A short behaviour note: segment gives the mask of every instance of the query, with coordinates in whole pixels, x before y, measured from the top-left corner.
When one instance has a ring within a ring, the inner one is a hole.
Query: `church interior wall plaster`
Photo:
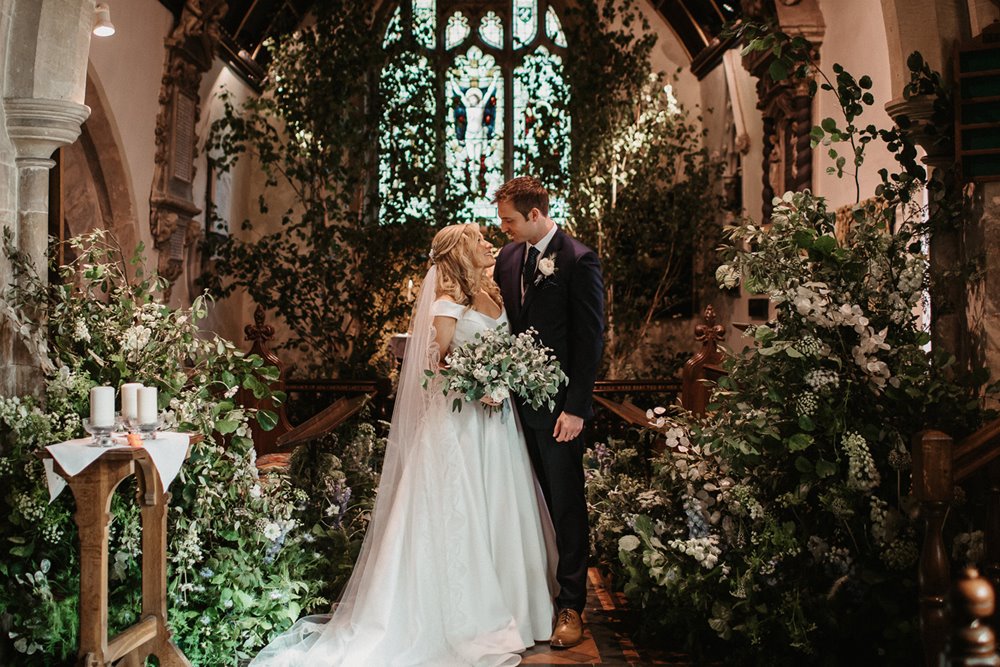
[[[154,168],[156,116],[159,106],[158,97],[165,53],[164,41],[174,23],[171,13],[156,0],[113,0],[109,3],[116,32],[114,36],[93,40],[90,53],[90,65],[107,101],[119,133],[123,158],[131,178],[131,190],[138,230],[138,239],[147,247],[147,262],[150,267],[157,266],[149,224],[149,198]]]
[[[877,101],[875,105],[868,107],[859,121],[866,125],[871,123],[881,128],[892,126],[892,121],[878,101],[892,99],[893,91],[885,29],[879,6],[869,0],[820,0],[820,8],[826,18],[826,31],[820,51],[820,64],[826,75],[835,80],[832,66],[837,62],[857,78],[867,74],[873,81],[872,93]],[[825,169],[834,164],[825,147],[813,151],[814,192],[827,198],[831,208],[856,202],[854,178],[845,171],[843,178],[827,174]],[[877,171],[882,167],[895,171],[897,163],[880,142],[872,142],[866,151],[865,162],[860,171],[860,196],[862,200],[873,195],[875,187],[880,181]],[[824,118],[833,117],[841,127],[845,124],[836,99],[832,93],[820,90],[814,101],[814,122],[818,124]],[[848,157],[848,169],[852,168],[850,144],[839,144],[835,146],[840,154]],[[836,20],[836,17],[859,17],[859,20]]]

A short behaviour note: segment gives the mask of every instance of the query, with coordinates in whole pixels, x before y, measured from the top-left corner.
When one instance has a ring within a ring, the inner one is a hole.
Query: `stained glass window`
[[[383,48],[387,48],[392,44],[399,41],[401,37],[401,23],[400,8],[397,6],[388,24],[383,42]]]
[[[522,48],[530,44],[536,35],[537,11],[538,0],[513,0],[513,40],[515,49]]]
[[[430,48],[435,48],[437,23],[436,0],[413,0],[413,23],[414,33],[418,41],[424,46]]]
[[[499,0],[472,11],[467,3],[457,12],[455,0],[407,0],[409,12],[396,8],[389,18],[384,45],[394,52],[380,79],[383,119],[380,129],[379,192],[383,220],[428,217],[434,214],[433,203],[443,197],[461,204],[460,220],[496,224],[496,206],[489,203],[497,187],[512,176],[542,173],[552,195],[552,218],[565,220],[565,203],[558,193],[565,189],[570,156],[570,119],[567,111],[568,89],[561,72],[567,43],[557,11],[545,0]],[[444,185],[429,183],[408,201],[401,201],[428,166],[442,159],[446,177]],[[443,25],[442,40],[436,40],[437,25]]]
[[[546,34],[555,45],[563,48],[567,48],[567,41],[557,14],[553,7],[550,6],[547,11],[545,20],[546,26]]]
[[[503,49],[503,26],[502,21],[498,15],[493,11],[489,11],[481,20],[479,32],[481,37],[485,43],[498,49]]]
[[[456,11],[448,20],[445,36],[445,49],[450,50],[461,44],[470,35],[470,28],[468,19],[460,11]]]

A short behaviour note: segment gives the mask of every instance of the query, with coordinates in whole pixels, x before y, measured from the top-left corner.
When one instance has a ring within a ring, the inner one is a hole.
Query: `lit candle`
[[[91,388],[90,393],[90,423],[96,426],[113,426],[114,422],[115,391],[113,387],[107,386],[99,386]]]
[[[412,278],[408,280],[407,294],[406,297],[407,301],[413,301],[412,289],[413,291],[414,282]]]
[[[138,419],[139,423],[144,425],[151,424],[155,424],[158,420],[157,395],[157,387],[144,387],[138,388]]]
[[[140,383],[128,383],[122,384],[120,388],[121,414],[124,419],[135,419],[138,415],[138,405],[137,403],[138,391],[144,386]]]

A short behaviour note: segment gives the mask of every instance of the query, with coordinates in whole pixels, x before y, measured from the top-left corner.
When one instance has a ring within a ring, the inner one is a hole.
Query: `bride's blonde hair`
[[[476,265],[475,256],[480,252],[477,235],[478,224],[458,224],[443,228],[434,237],[431,247],[432,260],[438,268],[436,291],[437,297],[448,295],[457,303],[468,306],[472,305],[476,294],[482,289],[498,304],[502,303],[499,288],[487,274],[485,269]]]

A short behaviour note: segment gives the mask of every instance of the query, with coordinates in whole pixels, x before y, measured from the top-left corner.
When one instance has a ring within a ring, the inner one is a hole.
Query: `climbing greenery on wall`
[[[449,219],[448,211],[440,205],[421,211],[387,201],[387,215],[378,218],[372,197],[377,177],[373,170],[379,142],[373,110],[377,90],[393,82],[372,77],[386,57],[367,5],[347,0],[318,3],[315,23],[270,43],[272,59],[261,95],[237,108],[227,99],[224,115],[214,124],[209,143],[211,154],[224,156],[217,165],[224,169],[248,155],[265,176],[256,214],[243,224],[243,233],[217,239],[212,251],[217,257],[209,280],[214,292],[223,297],[238,288],[286,321],[293,335],[285,345],[300,350],[309,369],[331,375],[364,374],[384,356],[384,333],[401,326],[408,307],[404,297],[406,279],[419,275],[433,227]],[[405,194],[431,202],[441,171],[435,164],[414,160],[404,163]],[[415,87],[407,109],[397,105],[388,109],[383,123],[408,128],[414,120],[405,113],[433,103],[431,86]],[[415,153],[426,152],[427,133],[413,132],[408,139]]]
[[[315,23],[270,43],[272,62],[260,96],[239,107],[229,103],[213,129],[208,148],[223,169],[250,155],[265,177],[256,213],[233,235],[215,239],[210,286],[221,297],[240,289],[285,320],[293,333],[286,346],[300,349],[309,371],[331,375],[367,374],[386,370],[386,335],[406,328],[408,281],[422,276],[429,240],[437,226],[468,220],[489,221],[488,190],[499,168],[534,174],[549,186],[569,229],[599,251],[608,277],[609,349],[612,373],[621,373],[657,318],[690,307],[693,240],[715,221],[717,165],[706,157],[698,125],[676,107],[661,78],[651,72],[649,55],[656,38],[641,18],[634,0],[582,1],[560,20],[552,8],[535,16],[549,41],[523,49],[523,59],[504,64],[476,46],[460,46],[471,28],[466,16],[425,2],[401,3],[383,26],[361,3],[338,0],[317,4]],[[448,22],[443,46],[428,30],[429,12]],[[501,161],[498,136],[514,130],[513,155]],[[499,23],[481,25],[483,44],[503,38]],[[502,68],[510,67],[514,91],[502,91]]]
[[[704,147],[704,132],[673,97],[667,78],[651,69],[650,53],[657,40],[633,0],[604,3],[585,1],[567,17],[568,37],[573,48],[588,57],[567,59],[566,76],[571,85],[570,112],[575,119],[568,199],[573,233],[597,250],[604,269],[607,318],[605,360],[611,378],[636,373],[634,367],[645,365],[644,374],[650,373],[644,342],[655,322],[667,316],[690,313],[696,307],[694,289],[694,256],[702,249],[715,247],[709,240],[721,225],[719,214],[722,204],[718,182],[722,166]]]

